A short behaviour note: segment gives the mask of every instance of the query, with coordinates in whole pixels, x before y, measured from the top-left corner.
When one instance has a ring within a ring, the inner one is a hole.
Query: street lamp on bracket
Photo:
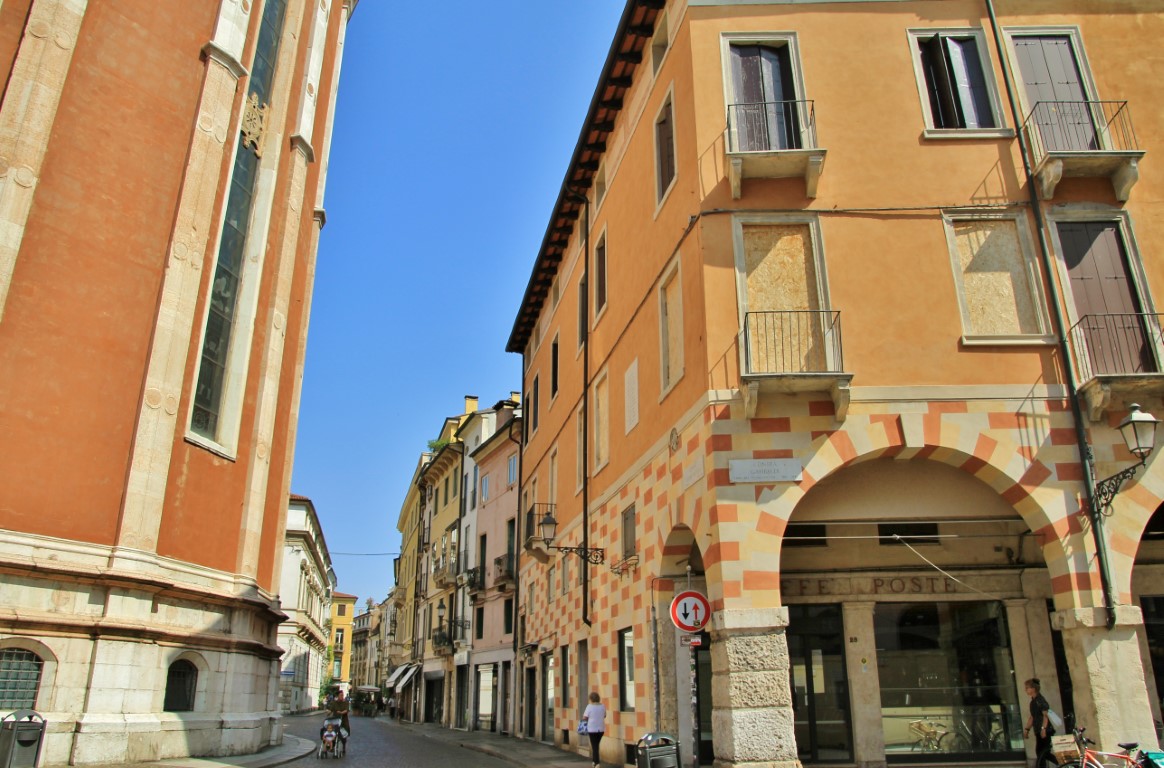
[[[1129,414],[1121,422],[1118,427],[1129,451],[1138,459],[1138,463],[1128,467],[1107,478],[1095,482],[1094,500],[1096,508],[1095,513],[1099,515],[1110,516],[1112,503],[1124,483],[1143,467],[1155,446],[1156,431],[1160,421],[1150,414],[1142,411],[1140,405],[1134,403],[1129,405]]]
[[[569,546],[556,546],[552,544],[556,532],[557,522],[548,510],[544,517],[539,521],[538,526],[540,537],[546,548],[559,551],[575,554],[591,564],[597,565],[603,563],[605,559],[605,550],[601,548],[575,547]]]

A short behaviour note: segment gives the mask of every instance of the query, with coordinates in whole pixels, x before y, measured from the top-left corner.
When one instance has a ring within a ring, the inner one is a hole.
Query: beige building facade
[[[1164,413],[1164,360],[1153,297],[1164,291],[1164,273],[1150,256],[1162,237],[1152,206],[1164,182],[1147,171],[1164,138],[1152,116],[1161,86],[1138,74],[1164,61],[1148,42],[1164,27],[1164,7],[1157,3],[932,1],[768,2],[629,0],[609,52],[508,343],[524,362],[516,724],[518,735],[585,750],[573,729],[587,692],[596,690],[609,709],[603,762],[634,763],[634,743],[649,730],[673,732],[705,763],[719,766],[949,764],[1024,765],[1034,757],[1022,681],[1038,676],[1049,701],[1107,748],[1123,740],[1155,744],[1163,647],[1159,555],[1164,475],[1154,454],[1110,501],[1095,491],[1099,480],[1136,464],[1116,427],[1135,410]],[[710,615],[688,600],[672,622],[672,599],[687,589],[707,595]],[[557,526],[552,541],[538,527],[548,516]]]

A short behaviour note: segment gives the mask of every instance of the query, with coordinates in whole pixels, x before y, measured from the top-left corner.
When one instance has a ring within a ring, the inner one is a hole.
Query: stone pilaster
[[[713,615],[712,629],[713,710],[712,721],[716,768],[791,768],[798,765],[790,684],[790,664],[786,634],[788,615],[785,608],[724,610]]]
[[[886,768],[884,726],[881,714],[881,698],[873,616],[875,602],[846,602],[843,606],[846,666],[849,683],[855,760],[858,768]]]
[[[1118,743],[1132,741],[1148,747],[1157,743],[1144,677],[1144,668],[1137,631],[1142,624],[1140,609],[1135,606],[1119,606],[1116,625],[1109,630],[1106,626],[1106,612],[1098,607],[1057,611],[1052,614],[1052,624],[1062,631],[1065,651],[1073,683],[1074,706],[1077,724],[1086,728],[1089,736],[1105,750],[1115,750]]]

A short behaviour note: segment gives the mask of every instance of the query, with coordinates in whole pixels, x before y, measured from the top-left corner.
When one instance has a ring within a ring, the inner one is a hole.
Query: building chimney
[[[464,397],[465,405],[465,413],[470,414],[476,412],[478,408],[478,397],[474,395],[467,395]]]
[[[510,401],[520,404],[521,400],[520,399],[520,392],[516,391],[511,391],[510,396]]]

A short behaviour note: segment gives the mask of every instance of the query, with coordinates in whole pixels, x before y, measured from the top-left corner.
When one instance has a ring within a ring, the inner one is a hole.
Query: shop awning
[[[419,665],[412,665],[407,668],[407,672],[397,681],[397,688],[402,689],[407,686],[419,668]]]
[[[395,669],[386,683],[386,687],[394,687],[398,681],[399,678],[408,670],[411,665],[401,665]]]
[[[357,691],[370,692],[379,692],[380,688],[374,685],[361,685],[357,687]]]

